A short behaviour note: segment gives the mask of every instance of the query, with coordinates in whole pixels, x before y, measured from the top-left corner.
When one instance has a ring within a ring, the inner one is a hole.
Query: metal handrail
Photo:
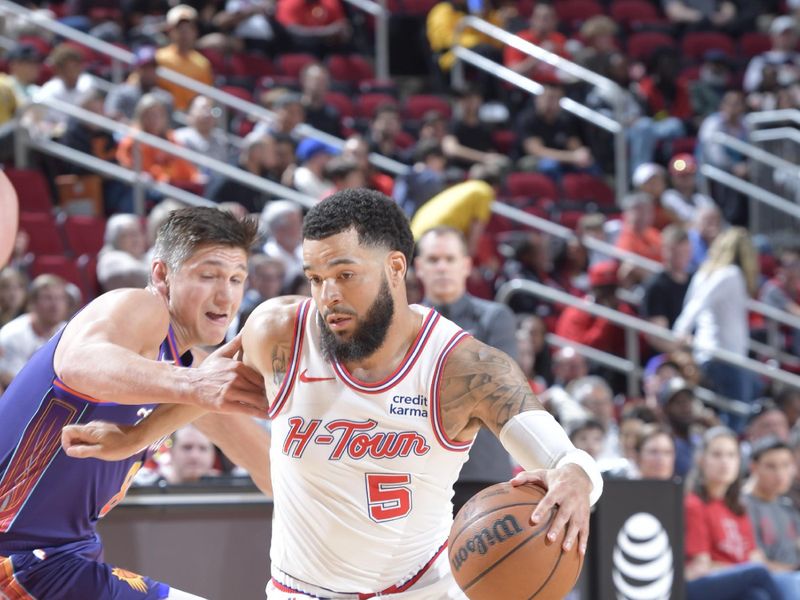
[[[761,125],[767,123],[786,122],[788,121],[800,125],[800,110],[796,109],[778,109],[773,110],[750,112],[744,116],[745,123],[751,126]]]
[[[496,301],[505,303],[511,295],[520,291],[527,292],[551,302],[571,306],[598,317],[603,318],[630,331],[651,336],[672,343],[679,341],[679,337],[669,329],[659,326],[640,318],[628,315],[612,309],[569,294],[534,281],[516,279],[502,285],[496,295]],[[800,376],[779,369],[729,351],[724,348],[706,350],[713,358],[796,388],[800,389]]]
[[[710,136],[710,141],[727,147],[746,156],[751,159],[776,169],[784,171],[795,177],[800,178],[800,171],[796,165],[758,147],[725,133],[719,131]]]
[[[628,192],[627,141],[622,125],[624,109],[624,97],[622,88],[615,82],[560,56],[523,39],[485,20],[475,16],[465,16],[459,22],[455,30],[456,40],[464,29],[470,28],[543,62],[573,77],[586,82],[606,92],[612,100],[615,119],[610,119],[606,116],[569,98],[563,98],[560,103],[563,108],[579,117],[614,133],[615,171],[616,194],[618,201]],[[521,81],[533,81],[528,78],[481,56],[456,43],[452,50],[457,60],[453,68],[454,80],[463,79],[463,68],[460,61],[468,62],[530,93],[538,95],[541,91],[541,85],[532,86]],[[609,122],[615,122],[617,130],[608,129]]]
[[[378,78],[385,80],[389,79],[390,75],[389,58],[389,18],[391,14],[386,6],[386,0],[345,0],[350,4],[374,17],[376,26],[375,37],[375,71]]]
[[[135,56],[131,52],[92,37],[52,20],[43,21],[33,17],[30,10],[19,6],[7,0],[0,0],[0,14],[5,11],[22,18],[37,26],[84,45],[98,52],[106,54],[112,58],[112,73],[122,72],[121,65],[133,65]],[[164,67],[158,67],[156,72],[159,77],[207,97],[222,105],[268,121],[274,121],[275,113],[259,105],[239,98]],[[346,144],[344,140],[303,123],[297,126],[296,131],[300,136],[314,138],[340,149]],[[368,160],[377,167],[397,175],[406,173],[410,167],[388,157],[375,153],[370,153]],[[121,77],[113,79],[117,83],[121,81]]]
[[[772,129],[764,129],[752,131],[749,135],[750,139],[755,142],[784,141],[789,140],[795,142],[800,143],[800,131],[792,127],[780,127]]]
[[[704,176],[736,190],[776,209],[786,213],[795,218],[800,218],[800,207],[771,192],[764,189],[736,176],[729,172],[709,164],[703,164],[700,168],[700,172]],[[794,169],[798,169],[795,165]]]

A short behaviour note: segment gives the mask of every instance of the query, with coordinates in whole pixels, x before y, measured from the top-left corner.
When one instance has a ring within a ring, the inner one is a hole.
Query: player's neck
[[[387,332],[384,343],[375,353],[361,360],[343,362],[350,374],[362,381],[370,382],[383,380],[394,372],[403,360],[419,332],[423,319],[421,315],[407,306],[397,311]]]

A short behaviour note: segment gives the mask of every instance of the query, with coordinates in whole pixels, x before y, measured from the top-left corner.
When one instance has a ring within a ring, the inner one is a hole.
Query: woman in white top
[[[694,330],[693,351],[695,360],[716,392],[726,397],[749,402],[753,400],[756,381],[750,372],[713,358],[710,351],[724,349],[743,357],[747,355],[749,332],[747,308],[747,299],[757,290],[758,267],[757,256],[746,229],[739,227],[733,227],[717,237],[709,250],[707,258],[693,278],[686,295],[683,309],[673,327],[675,333],[686,336]],[[727,418],[729,427],[739,430],[744,424]]]

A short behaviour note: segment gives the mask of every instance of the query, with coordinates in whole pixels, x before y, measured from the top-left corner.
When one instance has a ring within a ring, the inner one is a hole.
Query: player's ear
[[[152,262],[151,269],[151,285],[158,291],[166,297],[168,297],[167,267],[167,264],[161,260],[156,260]]]
[[[389,276],[391,281],[395,286],[405,281],[405,277],[408,266],[405,255],[400,252],[392,252],[389,256]]]

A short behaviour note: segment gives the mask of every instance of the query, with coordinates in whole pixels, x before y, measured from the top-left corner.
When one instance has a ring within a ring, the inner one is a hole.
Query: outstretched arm
[[[443,375],[444,384],[441,397],[441,411],[446,433],[453,439],[462,440],[471,439],[482,424],[488,427],[500,440],[509,452],[526,470],[512,481],[516,486],[526,483],[540,483],[549,490],[532,515],[533,523],[540,522],[557,505],[558,511],[547,536],[554,541],[566,527],[563,548],[568,551],[577,541],[580,552],[585,552],[588,536],[590,499],[596,500],[602,489],[602,483],[595,463],[588,455],[574,448],[560,425],[543,408],[532,392],[526,378],[513,360],[502,352],[470,338],[462,342],[448,359]]]

